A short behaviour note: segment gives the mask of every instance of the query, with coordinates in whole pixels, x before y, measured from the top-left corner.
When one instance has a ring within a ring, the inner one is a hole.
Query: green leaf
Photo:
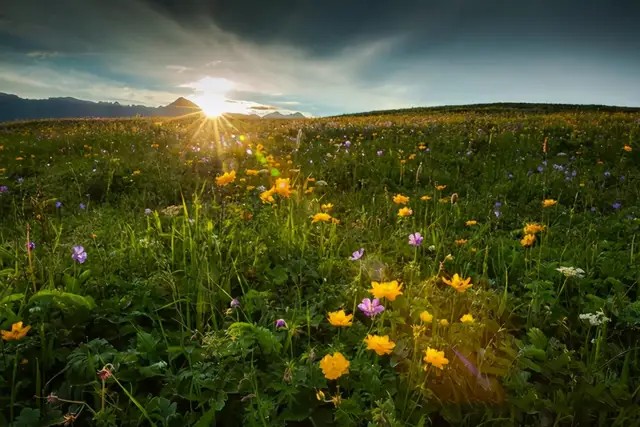
[[[56,306],[61,309],[75,309],[82,308],[90,310],[94,309],[96,305],[93,298],[72,293],[55,290],[41,290],[35,294],[30,298],[29,303],[50,301]]]
[[[13,425],[15,427],[32,427],[40,425],[40,409],[24,408],[21,411],[19,416],[15,418]]]

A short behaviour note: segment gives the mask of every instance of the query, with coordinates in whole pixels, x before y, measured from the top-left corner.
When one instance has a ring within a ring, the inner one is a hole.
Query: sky
[[[540,102],[640,106],[640,0],[279,0],[181,0],[22,0],[2,2],[0,9],[0,91],[30,98],[68,96],[83,99],[155,106],[168,104],[181,95],[215,109],[240,112],[300,111],[307,115],[322,116],[385,109],[496,102]]]

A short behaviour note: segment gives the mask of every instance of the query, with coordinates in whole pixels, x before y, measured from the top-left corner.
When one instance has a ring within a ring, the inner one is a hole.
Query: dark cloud
[[[54,2],[22,0],[3,3],[0,19],[0,89],[28,96],[82,96],[97,100],[107,97],[147,100],[155,104],[171,102],[175,97],[192,95],[199,81],[209,76],[233,83],[227,96],[248,107],[258,104],[325,114],[420,105],[506,101],[601,103],[639,105],[640,93],[640,0],[388,0],[277,0],[269,3],[252,0],[58,0]]]

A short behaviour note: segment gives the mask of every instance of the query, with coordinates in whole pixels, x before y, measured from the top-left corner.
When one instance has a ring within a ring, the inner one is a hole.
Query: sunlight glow
[[[226,99],[222,96],[214,93],[204,94],[194,99],[194,101],[202,110],[207,117],[218,117],[227,111]]]

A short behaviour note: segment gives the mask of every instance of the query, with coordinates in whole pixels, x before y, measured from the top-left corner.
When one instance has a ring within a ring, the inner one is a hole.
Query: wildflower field
[[[292,121],[186,118],[46,121],[0,125],[0,426],[26,427],[60,425],[131,426],[640,426],[640,259],[637,240],[640,229],[640,113],[587,111],[533,112],[499,108],[494,110],[420,111]]]

